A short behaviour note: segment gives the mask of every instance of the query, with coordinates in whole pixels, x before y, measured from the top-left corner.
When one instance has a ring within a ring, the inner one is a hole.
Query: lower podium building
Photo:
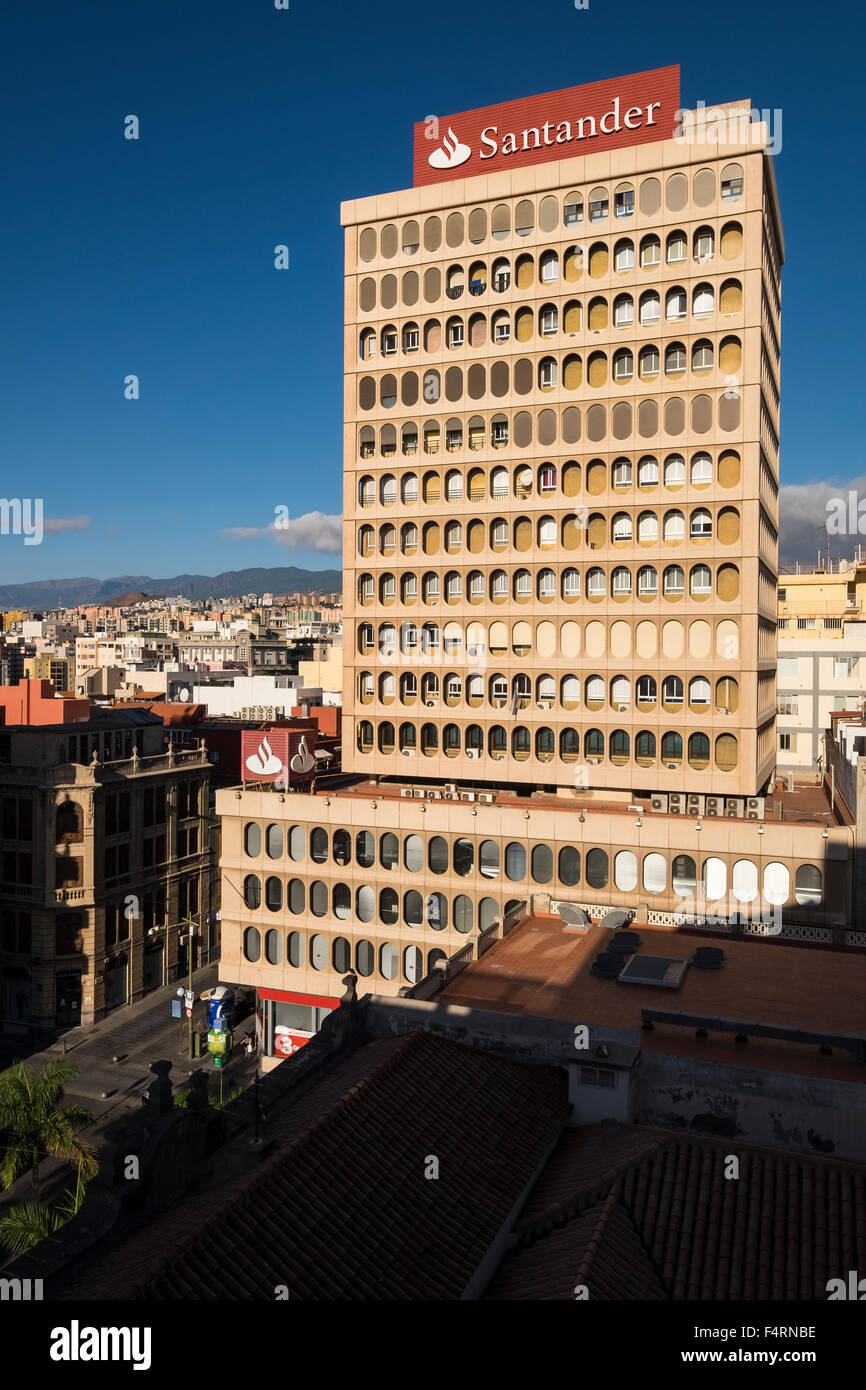
[[[339,1000],[346,971],[356,971],[360,990],[396,996],[499,919],[540,892],[557,905],[579,906],[594,923],[616,910],[632,916],[633,926],[672,931],[687,929],[747,937],[807,941],[852,949],[866,948],[866,927],[857,921],[853,889],[856,825],[840,823],[846,808],[833,809],[820,786],[772,794],[763,805],[763,819],[750,819],[744,804],[719,814],[702,799],[683,809],[653,809],[652,800],[595,802],[584,795],[519,795],[514,789],[484,790],[371,780],[314,793],[280,793],[271,786],[217,791],[217,811],[222,823],[222,972],[225,979],[258,989],[263,1054],[279,1060],[304,1043]]]

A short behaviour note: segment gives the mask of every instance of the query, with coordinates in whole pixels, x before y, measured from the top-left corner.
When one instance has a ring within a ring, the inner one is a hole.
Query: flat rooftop
[[[636,813],[628,809],[629,805],[642,805],[653,820],[665,817],[668,813],[651,811],[650,797],[634,794],[627,800],[616,800],[533,793],[529,788],[526,795],[521,795],[512,788],[498,789],[492,784],[457,779],[458,790],[494,794],[496,805],[524,810],[531,807],[566,812],[586,812],[621,815],[633,818]],[[830,827],[844,823],[832,808],[827,790],[821,784],[805,784],[792,790],[774,793],[765,797],[765,822],[773,821],[777,813],[774,807],[781,806],[780,820],[786,824],[799,823]],[[322,788],[316,794],[383,801],[401,801],[404,787],[442,789],[443,784],[435,779],[425,779],[419,769],[419,776],[392,782],[374,781],[367,777],[344,774],[350,781],[338,788]],[[689,818],[679,814],[673,814],[669,818],[681,821]],[[267,790],[267,785],[260,785],[256,790]]]
[[[639,930],[641,954],[690,960],[697,946],[720,946],[726,957],[722,970],[708,971],[689,966],[679,989],[619,982],[593,976],[589,971],[598,953],[605,949],[613,933],[597,924],[584,933],[566,930],[559,916],[531,916],[465,968],[434,997],[438,1003],[615,1028],[641,1030],[641,1010],[646,1007],[833,1033],[862,1035],[866,1021],[866,954],[852,950],[817,949],[762,940],[729,940],[704,932]],[[685,1056],[721,1063],[866,1083],[866,1065],[835,1047],[831,1057],[822,1056],[816,1045],[750,1037],[748,1044],[737,1044],[733,1033],[713,1033],[700,1040],[692,1028],[656,1023],[652,1032],[640,1032],[643,1051]]]

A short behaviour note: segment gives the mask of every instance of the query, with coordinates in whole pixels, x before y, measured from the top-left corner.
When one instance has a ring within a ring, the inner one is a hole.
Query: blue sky
[[[828,477],[846,484],[866,472],[854,411],[859,409],[862,295],[859,266],[834,239],[863,212],[861,92],[859,12],[847,4],[758,6],[751,0],[687,9],[635,0],[591,0],[587,11],[566,0],[362,4],[293,0],[289,11],[276,10],[272,0],[147,0],[146,4],[19,0],[5,8],[0,303],[4,350],[0,387],[2,495],[44,498],[45,515],[68,525],[31,547],[15,536],[0,536],[0,583],[74,575],[209,573],[253,565],[340,566],[337,555],[224,532],[269,525],[276,507],[334,515],[341,509],[342,279],[340,200],[411,185],[412,125],[418,119],[676,62],[682,65],[682,105],[749,97],[755,106],[783,110],[783,140],[777,167],[788,253],[783,279],[782,454],[790,517],[806,542],[820,520]],[[140,377],[141,399],[125,401],[122,382],[129,372]],[[273,269],[273,247],[289,245],[291,269]],[[123,139],[124,116],[140,117],[140,140]]]

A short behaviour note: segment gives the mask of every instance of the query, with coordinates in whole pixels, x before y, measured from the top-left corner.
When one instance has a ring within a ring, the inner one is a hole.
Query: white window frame
[[[580,573],[575,567],[567,567],[563,573],[563,597],[577,597],[580,593]]]

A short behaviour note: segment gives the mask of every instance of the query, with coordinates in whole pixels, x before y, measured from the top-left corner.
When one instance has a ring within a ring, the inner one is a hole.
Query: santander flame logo
[[[290,762],[291,770],[300,775],[305,775],[311,771],[315,764],[315,759],[306,742],[306,738],[302,735],[297,752]]]
[[[450,125],[447,134],[443,139],[442,147],[435,149],[428,159],[429,165],[436,169],[449,169],[461,165],[471,157],[472,151],[470,147],[460,142],[454,133]]]
[[[244,760],[246,767],[252,772],[262,776],[279,773],[282,769],[281,759],[274,754],[266,735],[264,735],[256,752]]]

